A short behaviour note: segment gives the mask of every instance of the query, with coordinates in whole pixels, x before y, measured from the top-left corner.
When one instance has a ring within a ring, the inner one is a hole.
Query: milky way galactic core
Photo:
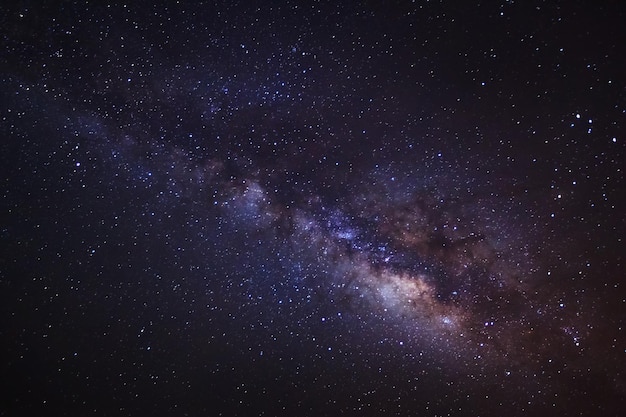
[[[621,3],[513,2],[473,5],[456,2],[283,2],[201,2],[104,4],[18,2],[0,6],[2,169],[2,254],[0,266],[4,390],[0,414],[54,413],[60,415],[213,415],[618,416],[626,396],[625,368],[624,216],[625,8]]]

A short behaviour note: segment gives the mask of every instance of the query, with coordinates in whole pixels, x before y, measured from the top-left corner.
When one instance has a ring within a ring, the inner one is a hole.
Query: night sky
[[[618,416],[626,399],[626,136],[626,3],[619,1],[403,1],[127,2],[2,2],[0,9],[0,179],[1,183],[0,332],[2,389],[0,415],[135,416]]]

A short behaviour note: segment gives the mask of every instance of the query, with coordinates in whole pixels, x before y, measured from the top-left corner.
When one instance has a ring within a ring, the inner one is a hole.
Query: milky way
[[[374,4],[357,2],[168,4],[84,5],[66,2],[41,6],[25,2],[0,6],[2,166],[2,255],[0,263],[4,385],[0,414],[111,415],[414,415],[425,416],[618,415],[626,396],[624,318],[624,116],[623,5],[520,4],[466,5],[417,1]]]

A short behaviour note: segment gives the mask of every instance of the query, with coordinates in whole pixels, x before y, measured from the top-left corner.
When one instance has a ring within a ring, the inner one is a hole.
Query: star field
[[[625,237],[624,128],[626,123],[624,6],[617,2],[490,2],[477,5],[451,1],[343,2],[246,2],[14,3],[0,6],[2,199],[0,281],[3,393],[0,415],[55,415],[390,416],[619,416],[625,397]]]

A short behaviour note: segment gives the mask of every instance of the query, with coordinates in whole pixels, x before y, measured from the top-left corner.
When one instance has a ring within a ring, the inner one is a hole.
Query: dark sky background
[[[618,416],[626,397],[625,277],[626,7],[621,1],[476,1],[403,1],[127,2],[3,2],[0,8],[1,245],[0,280],[2,383],[1,415],[133,416],[140,415],[215,416]]]

